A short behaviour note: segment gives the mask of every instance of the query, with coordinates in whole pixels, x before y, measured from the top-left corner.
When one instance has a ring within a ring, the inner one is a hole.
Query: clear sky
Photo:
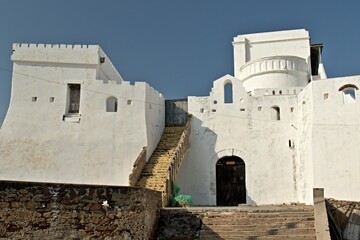
[[[12,52],[12,43],[89,44],[100,44],[125,80],[130,81],[145,81],[158,90],[168,99],[208,95],[214,80],[226,74],[233,74],[233,65],[232,40],[236,35],[259,32],[304,28],[310,32],[311,43],[324,43],[323,60],[328,77],[360,74],[360,45],[360,0],[305,0],[301,1],[279,0],[158,0],[66,0],[59,1],[46,0],[0,0],[0,125],[6,113],[10,99],[12,62],[9,60]]]

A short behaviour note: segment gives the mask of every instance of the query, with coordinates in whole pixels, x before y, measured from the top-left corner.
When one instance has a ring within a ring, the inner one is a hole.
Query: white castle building
[[[149,157],[155,148],[164,128],[164,100],[161,94],[145,83],[137,82],[133,85],[123,80],[106,55],[99,46],[70,45],[14,44],[12,59],[14,63],[13,72],[11,100],[7,115],[1,129],[0,140],[0,156],[1,162],[0,179],[7,180],[118,185],[127,185],[134,161],[145,146],[147,146]]]
[[[190,146],[176,179],[183,193],[192,195],[194,205],[236,205],[240,203],[256,204],[313,203],[313,188],[325,188],[325,197],[356,201],[360,201],[360,129],[359,76],[328,79],[321,61],[322,44],[310,44],[309,32],[298,30],[242,35],[234,37],[234,76],[226,75],[214,81],[210,94],[205,97],[188,97],[188,111],[192,116]],[[123,80],[99,46],[83,46],[14,44],[12,59],[14,63],[12,96],[8,112],[0,133],[0,179],[5,180],[98,184],[127,185],[135,161],[144,146],[148,148],[146,159],[150,158],[164,130],[165,109],[163,96],[144,83],[131,84]]]

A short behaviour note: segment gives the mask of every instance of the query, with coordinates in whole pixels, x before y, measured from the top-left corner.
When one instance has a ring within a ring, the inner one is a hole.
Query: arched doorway
[[[239,204],[246,203],[246,196],[245,173],[245,165],[244,161],[240,158],[235,156],[227,156],[218,160],[216,164],[216,196],[217,206],[236,206]]]

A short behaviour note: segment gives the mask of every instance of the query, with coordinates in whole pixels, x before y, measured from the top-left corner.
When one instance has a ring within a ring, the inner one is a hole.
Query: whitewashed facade
[[[286,31],[243,35],[234,38],[234,76],[226,75],[214,81],[210,95],[205,97],[188,97],[188,110],[193,115],[192,124],[191,149],[184,161],[177,180],[183,193],[192,195],[194,204],[199,205],[216,205],[219,195],[217,181],[219,181],[216,164],[225,157],[235,156],[241,159],[245,165],[245,180],[246,198],[242,203],[259,204],[305,203],[312,204],[313,198],[312,194],[313,188],[324,188],[326,197],[348,200],[360,200],[360,147],[360,102],[359,88],[360,84],[360,76],[328,79],[321,61],[321,45],[310,45],[309,33],[305,30]]]
[[[241,185],[244,192],[242,203],[252,204],[313,203],[312,188],[325,188],[325,197],[347,200],[360,201],[360,147],[360,97],[359,92],[360,76],[327,78],[321,59],[322,44],[311,45],[309,33],[304,29],[298,30],[242,35],[234,38],[234,76],[226,75],[214,81],[209,97],[188,97],[188,110],[192,116],[191,145],[177,178],[182,193],[192,195],[194,205],[220,205],[219,198],[224,190],[219,190],[225,180],[219,180],[218,165],[241,163],[244,170],[237,185]],[[119,185],[127,185],[135,161],[143,147],[147,146],[147,159],[151,156],[163,132],[165,119],[164,99],[161,94],[145,83],[137,82],[133,85],[123,80],[108,58],[99,46],[70,45],[14,44],[12,59],[14,63],[11,100],[8,112],[0,132],[0,180]]]
[[[95,45],[54,45],[32,44],[14,44],[12,57],[13,65],[12,93],[9,109],[0,133],[0,155],[1,161],[0,176],[1,180],[14,180],[44,182],[77,183],[116,185],[128,185],[129,178],[134,162],[142,150],[146,146],[148,159],[156,147],[164,128],[164,100],[161,94],[145,83],[137,82],[133,85],[124,81],[102,49]]]

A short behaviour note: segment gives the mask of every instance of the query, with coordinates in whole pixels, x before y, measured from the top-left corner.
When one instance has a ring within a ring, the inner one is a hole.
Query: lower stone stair
[[[163,193],[163,203],[166,198],[166,185],[167,177],[169,173],[169,167],[178,146],[182,133],[184,132],[185,126],[173,126],[171,127],[166,127],[157,147],[152,155],[146,164],[136,185],[139,186],[154,190],[159,191]]]
[[[266,239],[282,240],[291,239],[316,240],[314,212],[313,206],[298,205],[264,206],[254,206],[244,205],[237,207],[222,207],[200,208],[168,208],[162,209],[157,232],[157,239],[232,239],[245,239],[249,240]]]

